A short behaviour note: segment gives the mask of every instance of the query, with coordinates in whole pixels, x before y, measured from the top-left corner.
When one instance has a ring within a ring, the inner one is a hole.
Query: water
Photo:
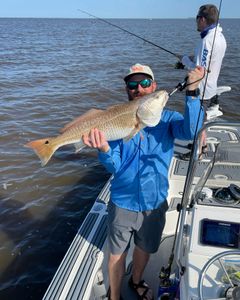
[[[109,175],[99,164],[94,151],[85,150],[79,154],[74,154],[72,146],[59,149],[46,167],[42,168],[36,155],[29,149],[22,146],[30,140],[57,134],[58,130],[75,117],[93,107],[105,108],[110,105],[127,100],[122,78],[129,66],[137,62],[148,64],[152,67],[160,88],[170,91],[185,77],[185,71],[173,69],[176,60],[173,56],[97,20],[57,19],[0,19],[0,125],[1,147],[0,166],[1,170],[0,191],[0,300],[31,299],[41,299],[60,262],[79,227]],[[199,37],[195,29],[195,20],[110,20],[113,22],[174,52],[181,53],[192,53],[195,44]],[[228,46],[219,81],[219,85],[230,85],[233,91],[221,99],[221,105],[227,119],[240,121],[239,80],[240,51],[240,20],[223,20],[222,24]],[[169,101],[168,107],[182,111],[184,95],[179,93]]]

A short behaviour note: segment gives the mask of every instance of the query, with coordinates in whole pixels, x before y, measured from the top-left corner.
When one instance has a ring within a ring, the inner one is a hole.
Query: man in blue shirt
[[[87,135],[83,136],[83,141],[87,146],[99,149],[99,159],[109,172],[114,174],[111,184],[111,198],[108,208],[108,237],[110,254],[109,261],[109,277],[111,292],[110,300],[120,300],[121,281],[125,271],[125,262],[131,239],[133,236],[135,245],[133,256],[133,268],[129,284],[142,299],[153,299],[153,292],[142,278],[143,273],[151,253],[157,252],[160,242],[162,233],[165,223],[165,214],[168,208],[167,200],[169,183],[168,182],[168,172],[174,149],[174,139],[186,140],[193,139],[199,115],[200,113],[200,128],[203,118],[203,112],[200,105],[198,84],[204,76],[204,69],[199,66],[189,72],[184,116],[178,112],[164,109],[159,124],[154,127],[146,127],[129,141],[119,140],[107,143],[104,133],[95,128]],[[147,66],[136,64],[130,68],[129,73],[125,76],[126,90],[130,101],[154,92],[157,87],[152,70]]]

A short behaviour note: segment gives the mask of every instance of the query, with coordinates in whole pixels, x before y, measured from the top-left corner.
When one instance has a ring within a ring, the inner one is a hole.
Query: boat
[[[169,173],[169,179],[170,185],[168,199],[169,208],[166,217],[166,223],[158,252],[152,255],[144,273],[144,278],[154,291],[154,299],[209,300],[231,299],[235,300],[240,299],[240,155],[240,123],[227,121],[218,117],[222,114],[217,110],[208,115],[215,120],[206,122],[194,143],[190,161],[185,161],[180,158],[179,154],[189,151],[187,147],[188,141],[175,140],[175,151]],[[93,300],[108,299],[109,284],[107,268],[108,251],[106,238],[107,224],[107,206],[109,199],[110,178],[99,195],[76,235],[52,280],[43,298],[44,300],[71,299]],[[126,263],[126,270],[122,286],[121,297],[126,300],[137,299],[136,294],[128,287],[128,281],[131,274],[132,264],[131,257],[133,246],[131,245]],[[199,160],[199,137],[202,130],[207,130],[207,136],[208,152]],[[230,89],[221,87],[217,89],[219,94]]]

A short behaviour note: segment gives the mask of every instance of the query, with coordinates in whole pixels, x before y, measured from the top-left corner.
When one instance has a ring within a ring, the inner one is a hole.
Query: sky
[[[201,5],[209,3],[214,4],[219,7],[221,0],[202,1],[200,0],[1,0],[0,17],[19,17],[64,18],[85,18],[87,16],[80,12],[78,9],[84,10],[101,18],[184,18],[195,17],[198,9]],[[221,18],[240,18],[240,0],[222,0]]]

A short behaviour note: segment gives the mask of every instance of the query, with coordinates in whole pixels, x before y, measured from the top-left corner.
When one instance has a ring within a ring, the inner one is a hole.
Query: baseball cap
[[[154,75],[150,67],[146,65],[142,65],[138,63],[134,65],[129,68],[129,72],[128,73],[124,78],[125,83],[127,81],[129,76],[131,75],[141,73],[139,74],[144,74],[149,75],[154,81]]]

